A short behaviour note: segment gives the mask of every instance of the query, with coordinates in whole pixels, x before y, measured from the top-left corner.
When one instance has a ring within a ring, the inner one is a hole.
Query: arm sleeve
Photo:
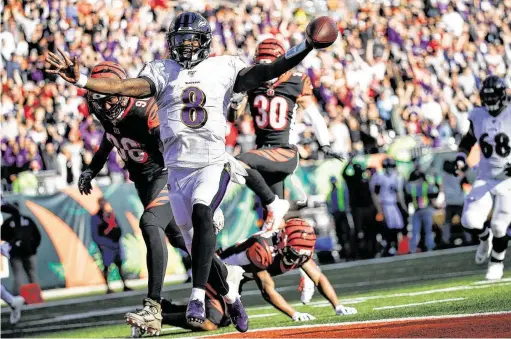
[[[166,81],[168,77],[166,76],[164,63],[161,61],[155,61],[146,63],[142,69],[137,77],[144,79],[150,83],[151,91],[157,98],[163,91],[166,85]]]
[[[103,136],[102,140],[97,152],[94,155],[88,169],[92,170],[94,177],[99,173],[105,164],[107,160],[109,155],[113,148],[113,146],[110,142],[106,137],[106,132]]]
[[[302,41],[301,43],[288,50],[285,55],[278,58],[272,63],[268,64],[259,64],[242,69],[237,75],[234,85],[234,92],[243,92],[255,88],[264,82],[275,78],[288,71],[299,64],[313,48],[307,44],[306,41]]]
[[[329,134],[330,136],[329,131],[326,123],[323,117],[319,111],[315,103],[311,102],[304,109],[304,113],[309,120],[310,120],[315,133],[316,138],[321,146],[330,146]]]
[[[472,148],[477,141],[476,136],[475,138],[473,123],[471,120],[469,130],[462,138],[458,147],[458,151],[461,152],[465,153],[467,155],[469,154]]]

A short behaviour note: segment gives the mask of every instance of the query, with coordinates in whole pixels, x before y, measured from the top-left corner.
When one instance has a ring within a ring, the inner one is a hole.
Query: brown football
[[[318,49],[325,48],[333,44],[337,38],[338,34],[338,30],[336,25],[334,21],[330,18],[326,16],[321,16],[311,21],[306,28],[306,36],[307,40],[314,48]]]

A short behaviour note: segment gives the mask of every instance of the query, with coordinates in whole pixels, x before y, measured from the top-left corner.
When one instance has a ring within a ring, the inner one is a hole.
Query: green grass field
[[[302,312],[306,312],[316,316],[317,320],[306,323],[308,324],[331,323],[395,318],[454,314],[467,314],[502,311],[511,311],[511,279],[505,279],[501,282],[491,283],[481,282],[482,276],[478,274],[459,278],[454,278],[417,283],[402,284],[397,288],[387,288],[364,293],[352,293],[344,295],[339,291],[341,303],[358,308],[359,313],[355,315],[343,316],[337,316],[330,305],[317,293],[311,304],[305,306],[297,303],[299,296],[296,292],[296,300],[290,299],[297,310]],[[51,333],[45,333],[43,337],[64,338],[108,338],[129,337],[130,333],[129,326],[122,324]],[[268,306],[248,307],[251,329],[299,325],[304,323],[296,323],[272,307]],[[161,336],[172,338],[217,333],[236,332],[232,326],[213,332],[194,332],[164,325]],[[505,275],[510,276],[511,271],[507,271]]]

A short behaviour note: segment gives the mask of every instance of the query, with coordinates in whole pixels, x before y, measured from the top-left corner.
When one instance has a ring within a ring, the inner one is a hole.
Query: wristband
[[[465,161],[467,157],[467,155],[463,152],[458,152],[456,156],[456,159],[460,159],[460,158],[464,160]]]
[[[78,87],[83,88],[86,86],[88,79],[88,77],[83,74],[80,74],[80,76],[76,83],[74,84]]]

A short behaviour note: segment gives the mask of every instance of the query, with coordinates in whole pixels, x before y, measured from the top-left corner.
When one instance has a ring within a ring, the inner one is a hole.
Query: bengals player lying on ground
[[[301,268],[315,284],[320,292],[331,304],[337,315],[356,314],[357,310],[351,307],[346,307],[340,304],[334,289],[327,278],[312,259],[316,238],[315,230],[302,219],[295,218],[287,221],[285,226],[278,232],[259,232],[243,242],[228,248],[219,253],[221,259],[228,264],[241,266],[245,270],[244,277],[240,284],[240,290],[244,283],[250,280],[255,280],[261,292],[264,299],[276,308],[287,315],[295,321],[315,320],[315,317],[309,314],[298,312],[276,291],[272,277],[278,276],[292,270]]]

